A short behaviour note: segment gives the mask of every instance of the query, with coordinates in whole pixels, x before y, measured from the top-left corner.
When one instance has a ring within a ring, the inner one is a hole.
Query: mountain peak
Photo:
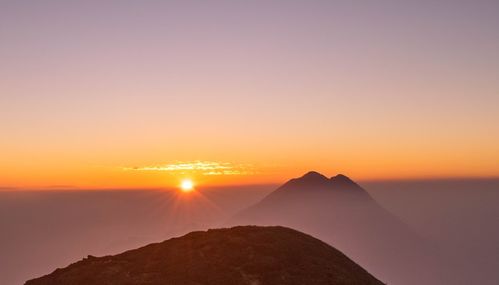
[[[329,179],[333,182],[342,183],[354,183],[355,185],[355,182],[348,177],[342,174],[338,174],[335,176],[331,177],[331,179]]]
[[[335,185],[334,186],[343,188],[363,190],[358,184],[348,177],[342,174],[339,174],[331,178],[329,181],[330,181],[331,185]]]
[[[318,172],[314,171],[310,171],[308,172],[300,178],[298,179],[318,179],[322,180],[327,179],[327,177]]]
[[[329,179],[325,176],[315,171],[309,171],[304,175],[298,178],[292,179],[290,182],[294,185],[310,186],[314,187],[323,186],[325,187],[329,182]]]
[[[267,196],[272,199],[280,199],[280,193],[304,193],[328,193],[326,192],[335,193],[362,193],[367,194],[364,189],[345,175],[339,174],[330,179],[318,172],[314,171],[310,171],[298,178],[291,179],[280,187],[274,192]]]
[[[327,188],[329,183],[329,179],[325,176],[315,171],[309,171],[304,175],[298,178],[294,178],[290,180],[280,187],[279,186],[278,190],[289,189],[294,189],[296,190],[312,188]]]

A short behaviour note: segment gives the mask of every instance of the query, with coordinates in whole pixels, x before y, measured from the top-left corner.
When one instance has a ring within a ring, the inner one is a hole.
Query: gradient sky
[[[158,187],[176,185],[181,177],[193,176],[201,184],[275,183],[312,169],[331,175],[341,172],[358,179],[499,176],[499,1],[295,1],[291,0],[171,1],[10,1],[0,0],[0,187]],[[180,165],[223,165],[222,171],[180,170],[165,166]]]

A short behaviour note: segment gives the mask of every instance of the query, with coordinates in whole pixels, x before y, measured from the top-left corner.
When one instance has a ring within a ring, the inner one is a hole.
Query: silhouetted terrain
[[[59,191],[24,191],[18,190],[0,191],[0,284],[17,285],[89,255],[100,256],[114,254],[193,231],[222,226],[222,222],[250,205],[258,202],[279,186],[273,185],[260,186],[244,186],[218,187],[198,189],[199,195],[179,195],[178,191],[136,190],[90,191],[77,190]],[[453,179],[449,180],[430,180],[362,182],[362,186],[376,202],[399,218],[437,249],[447,255],[448,264],[454,267],[448,274],[456,280],[442,284],[464,284],[497,285],[499,280],[498,264],[499,226],[499,179]],[[310,216],[310,225],[323,224],[325,237],[309,232],[340,250],[383,281],[394,285],[347,250],[352,244],[341,245],[333,240],[326,231],[333,232],[332,215],[338,213],[330,199],[324,199],[324,210],[304,209],[295,216]],[[380,259],[373,254],[384,256],[388,253],[380,250],[371,252],[373,256],[368,261]],[[352,225],[339,229],[345,232],[352,230]],[[316,222],[312,215],[323,212]],[[280,207],[276,207],[276,212],[269,216],[270,223]],[[377,236],[371,233],[366,238]],[[393,270],[394,274],[404,271]],[[350,242],[360,242],[355,238]]]
[[[26,282],[26,285],[111,284],[121,285],[132,284],[180,284],[184,285],[193,284],[258,284],[263,285],[286,284],[371,285],[379,285],[383,284],[339,251],[315,238],[291,229],[280,227],[261,227],[247,226],[228,229],[210,230],[206,232],[193,232],[182,237],[168,240],[161,243],[153,244],[114,256],[90,257],[43,277]]]
[[[310,172],[299,178],[290,180],[255,205],[237,215],[229,224],[234,225],[279,225],[291,227],[315,236],[341,250],[359,264],[389,284],[442,284],[441,275],[445,265],[438,259],[430,245],[409,229],[404,223],[377,204],[364,189],[344,175],[338,175],[329,179],[316,172]]]
[[[184,195],[176,190],[96,190],[86,191],[74,190],[52,191],[14,191],[0,192],[0,285],[19,285],[29,279],[39,276],[87,255],[99,256],[113,254],[188,233],[195,230],[204,230],[218,226],[222,222],[251,203],[258,201],[275,186],[254,186],[234,186],[229,189],[221,187],[204,189]]]

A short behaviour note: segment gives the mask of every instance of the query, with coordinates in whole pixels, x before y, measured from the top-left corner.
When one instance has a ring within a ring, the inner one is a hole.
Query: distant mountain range
[[[312,171],[299,178],[292,179],[267,196],[261,201],[238,214],[230,220],[229,225],[280,225],[293,228],[315,236],[344,252],[355,261],[382,280],[390,284],[403,284],[407,285],[426,284],[443,284],[441,273],[443,269],[443,265],[433,253],[432,247],[416,234],[409,229],[404,223],[383,208],[360,186],[345,175],[338,175],[328,178],[317,172]]]
[[[187,235],[122,253],[114,256],[94,257],[90,256],[63,269],[58,269],[49,275],[28,281],[26,285],[104,284],[108,285],[147,284],[152,285],[169,284],[190,285],[201,284],[212,285],[231,284],[266,285],[283,284],[374,285],[382,285],[382,283],[339,251],[319,240],[294,230],[282,227],[263,227],[247,226],[228,229],[209,230],[205,232],[193,232]]]

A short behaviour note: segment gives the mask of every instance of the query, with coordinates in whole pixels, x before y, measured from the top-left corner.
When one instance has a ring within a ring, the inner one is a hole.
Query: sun
[[[180,188],[182,192],[190,192],[194,190],[194,184],[192,180],[189,179],[185,179],[181,181]]]

